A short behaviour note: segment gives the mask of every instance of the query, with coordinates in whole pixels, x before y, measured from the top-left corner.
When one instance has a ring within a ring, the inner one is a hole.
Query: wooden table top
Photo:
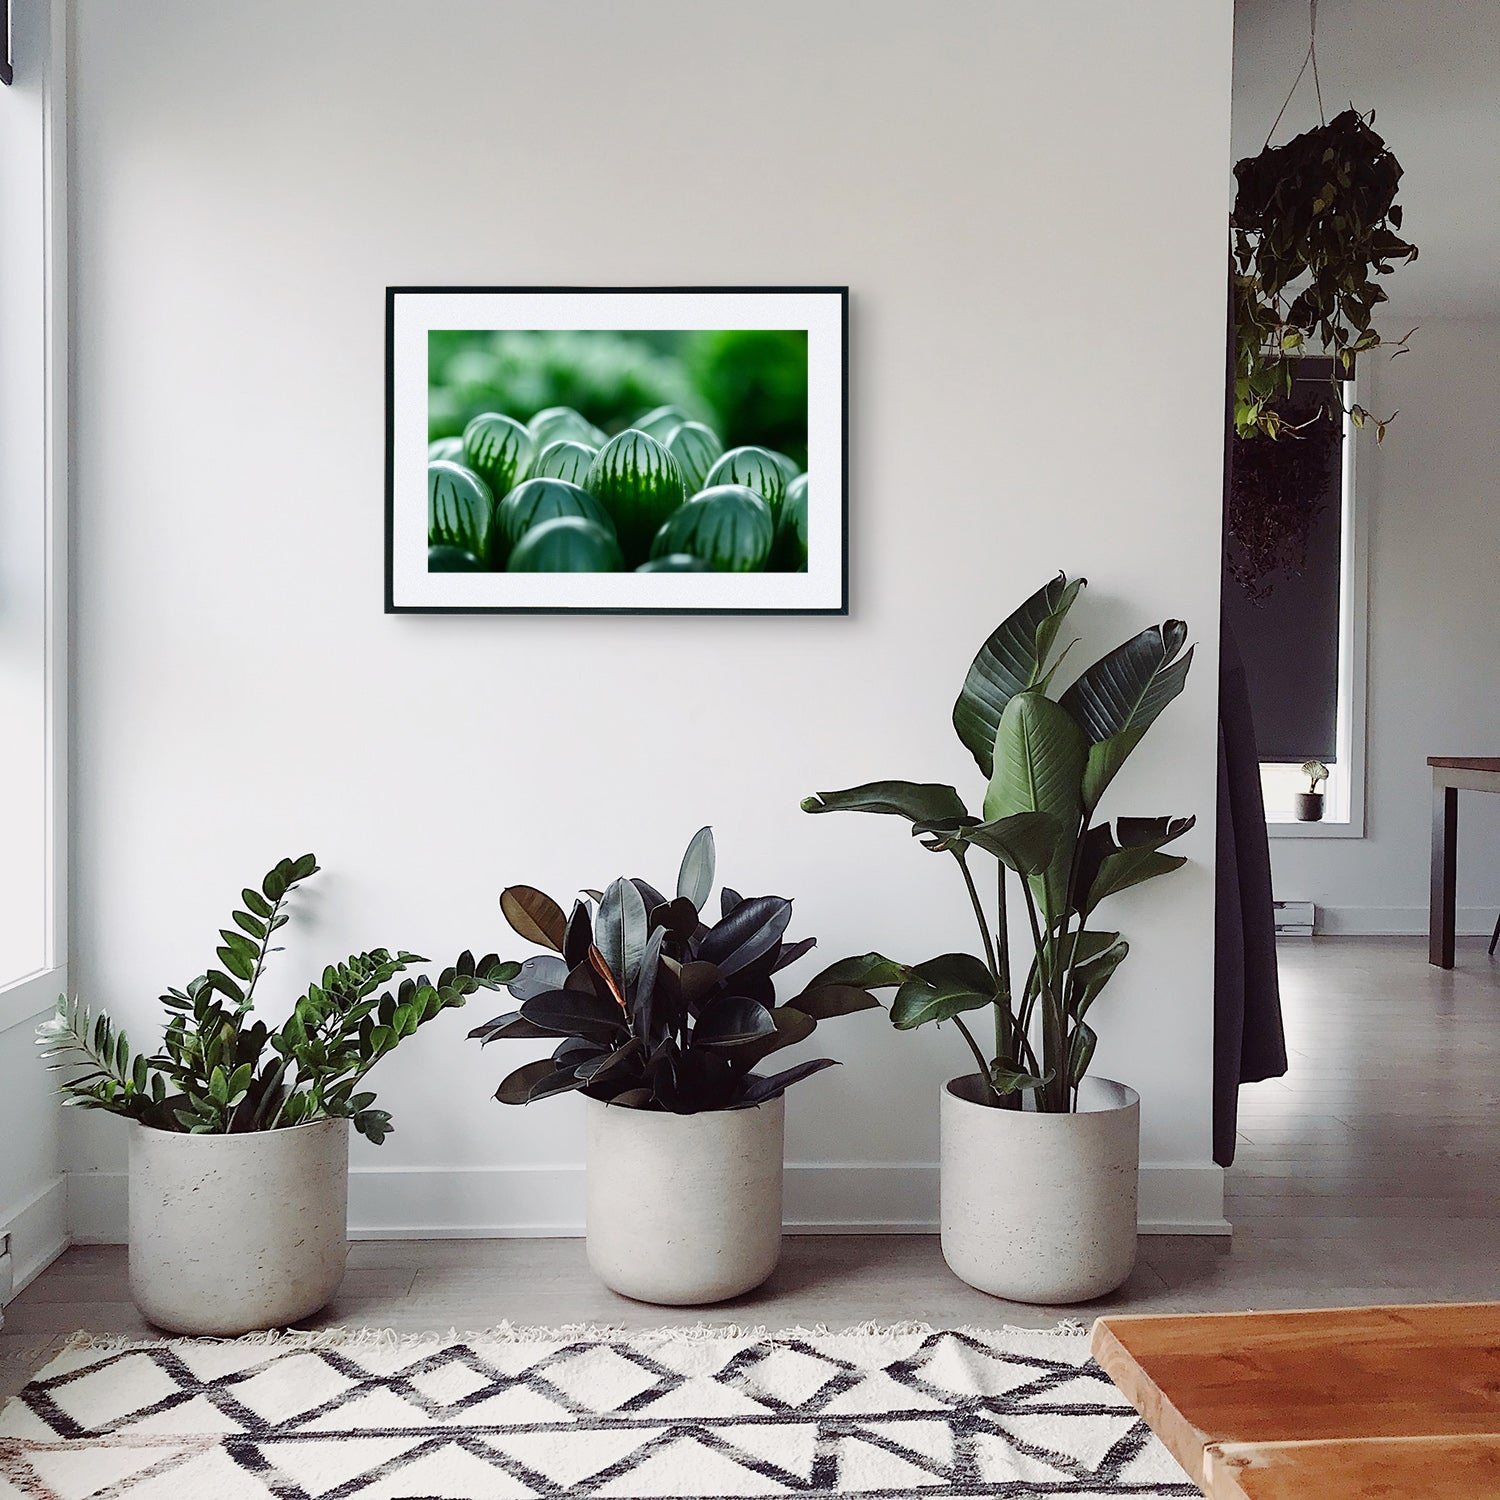
[[[1500,772],[1500,757],[1439,757],[1428,757],[1427,762],[1430,767],[1485,772]]]
[[[1335,1443],[1369,1439],[1463,1439],[1500,1436],[1500,1303],[1191,1316],[1127,1316],[1099,1319],[1093,1332],[1093,1355],[1199,1486],[1209,1495],[1279,1497],[1277,1489],[1247,1490],[1243,1463],[1235,1470],[1240,1489],[1210,1489],[1206,1452],[1211,1446]],[[1265,1474],[1286,1473],[1289,1458],[1274,1454]],[[1391,1496],[1440,1494],[1421,1488],[1383,1492]],[[1335,1490],[1313,1489],[1299,1492],[1333,1500]],[[1343,1461],[1331,1451],[1302,1458]],[[1257,1473],[1253,1482],[1273,1483]]]
[[[1207,1493],[1216,1500],[1369,1500],[1373,1497],[1421,1497],[1425,1500],[1491,1500],[1500,1495],[1500,1435],[1462,1438],[1415,1437],[1263,1444],[1230,1444],[1211,1446],[1207,1451]]]

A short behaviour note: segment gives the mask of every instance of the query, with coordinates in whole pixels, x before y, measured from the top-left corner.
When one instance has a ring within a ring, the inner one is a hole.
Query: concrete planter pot
[[[346,1262],[349,1121],[331,1118],[288,1129],[231,1135],[190,1135],[130,1125],[129,1228],[129,1276],[132,1295],[141,1312],[156,1326],[178,1334],[229,1336],[293,1324],[326,1306],[339,1288]]]
[[[684,1115],[609,1106],[588,1098],[587,1253],[591,1268],[610,1289],[636,1300],[663,1305],[698,1305],[719,1302],[752,1290],[770,1275],[779,1258],[782,1230],[784,1098],[751,1108]]]
[[[1316,822],[1322,820],[1324,813],[1324,794],[1319,792],[1294,793],[1294,809],[1296,820],[1304,822]]]
[[[947,1265],[978,1290],[1014,1301],[1054,1305],[1085,1301],[1113,1291],[1129,1277],[1136,1258],[1139,1160],[1139,1095],[1126,1086],[1099,1078],[1085,1078],[1079,1090],[1078,1113],[1054,1114],[997,1109],[982,1104],[984,1081],[976,1074],[949,1081],[941,1097],[941,1246]]]

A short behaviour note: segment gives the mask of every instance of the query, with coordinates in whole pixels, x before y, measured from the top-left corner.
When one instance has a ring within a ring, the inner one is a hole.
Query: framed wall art
[[[386,612],[847,613],[847,288],[392,288],[387,289]]]

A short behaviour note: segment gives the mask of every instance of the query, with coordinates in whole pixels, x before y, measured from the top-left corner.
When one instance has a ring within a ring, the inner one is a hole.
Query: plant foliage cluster
[[[423,1025],[482,987],[495,988],[504,970],[496,956],[476,961],[467,951],[437,979],[407,977],[390,990],[392,979],[425,960],[412,953],[374,949],[325,968],[275,1031],[253,1013],[274,934],[289,921],[288,900],[297,886],[319,870],[314,855],[280,861],[257,888],[246,888],[216,951],[220,965],[160,997],[170,1016],[158,1054],[136,1053],[108,1015],[61,997],[54,1015],[38,1029],[38,1046],[51,1067],[67,1073],[60,1085],[65,1104],[109,1111],[162,1131],[221,1135],[286,1128],[330,1117],[348,1118],[359,1132],[378,1145],[392,1130],[389,1114],[374,1107],[376,1095],[361,1086],[370,1068]]]
[[[471,418],[461,435],[434,439],[428,453],[428,569],[437,572],[806,572],[808,552],[808,476],[795,458],[761,445],[747,444],[727,449],[719,433],[674,404],[636,415],[631,426],[611,438],[571,406],[547,407],[524,421],[503,411],[484,411]]]
[[[520,1005],[469,1033],[483,1045],[500,1039],[561,1038],[551,1055],[523,1065],[507,1075],[494,1096],[503,1103],[520,1104],[574,1090],[614,1105],[684,1114],[752,1106],[777,1097],[793,1083],[835,1064],[828,1058],[811,1059],[767,1076],[752,1071],[765,1057],[810,1037],[818,1020],[877,1006],[873,994],[820,977],[789,1002],[777,1004],[775,976],[814,946],[815,938],[785,941],[793,903],[779,896],[744,897],[726,886],[721,893],[719,919],[710,925],[702,915],[715,881],[713,832],[705,827],[691,841],[682,859],[674,898],[667,897],[643,880],[619,878],[605,890],[584,892],[567,916],[553,899],[530,886],[510,886],[499,899],[503,913],[518,934],[548,951],[505,967],[509,991]]]
[[[1377,279],[1417,257],[1417,248],[1399,236],[1403,212],[1395,200],[1403,169],[1367,116],[1351,108],[1284,144],[1240,161],[1234,168],[1237,188],[1232,214],[1232,289],[1234,328],[1234,422],[1237,435],[1276,437],[1290,428],[1280,404],[1291,392],[1294,354],[1308,346],[1333,356],[1344,373],[1352,371],[1357,356],[1382,344],[1372,316],[1387,296]],[[1377,438],[1384,436],[1386,423],[1356,404],[1349,411],[1357,426],[1375,420]]]
[[[1193,826],[1194,818],[1132,817],[1095,821],[1101,798],[1153,722],[1182,689],[1193,656],[1184,622],[1171,620],[1143,631],[1087,668],[1056,698],[1049,695],[1062,655],[1053,648],[1085,580],[1057,576],[994,630],[973,661],[952,713],[954,728],[987,782],[980,815],[972,814],[954,786],[887,780],[808,797],[801,805],[811,814],[848,810],[903,817],[926,850],[949,854],[957,864],[981,936],[982,955],[952,951],[912,965],[874,951],[831,966],[813,984],[894,991],[890,1017],[900,1030],[952,1020],[970,1047],[995,1107],[1017,1108],[1028,1091],[1042,1111],[1070,1111],[1096,1047],[1089,1011],[1129,950],[1125,938],[1096,921],[1100,906],[1117,893],[1180,867],[1185,859],[1161,851]],[[1010,879],[1015,878],[1022,900],[1031,957],[1019,968],[1011,921]],[[988,913],[969,861],[977,852],[998,862],[994,904]],[[993,1014],[993,1052],[988,1057],[962,1017],[985,1008]]]

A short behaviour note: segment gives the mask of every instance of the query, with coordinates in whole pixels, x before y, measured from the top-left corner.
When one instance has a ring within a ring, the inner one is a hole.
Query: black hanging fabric
[[[1286,1074],[1287,1059],[1279,993],[1270,862],[1257,748],[1245,672],[1232,630],[1225,618],[1221,636],[1218,758],[1213,1159],[1227,1168],[1234,1159],[1239,1085]]]

